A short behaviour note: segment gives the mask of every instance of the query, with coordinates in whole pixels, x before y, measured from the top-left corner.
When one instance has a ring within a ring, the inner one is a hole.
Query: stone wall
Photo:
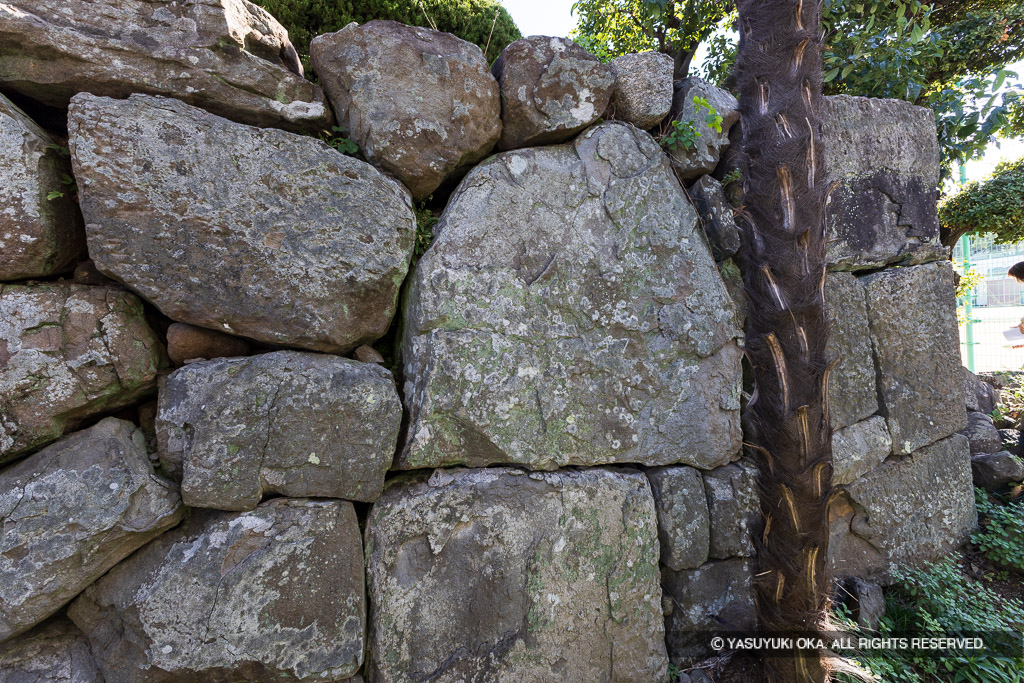
[[[314,39],[311,59],[324,89],[307,81],[280,24],[244,0],[130,1],[110,5],[62,0],[10,0],[0,11],[0,414],[0,676],[19,680],[130,681],[665,680],[668,664],[704,654],[701,630],[753,626],[751,530],[758,524],[756,472],[742,455],[743,298],[732,206],[741,183],[723,184],[736,99],[694,78],[672,85],[672,61],[658,54],[628,55],[605,65],[565,38],[532,37],[515,42],[489,70],[479,49],[450,35],[382,21]],[[930,559],[957,545],[974,523],[969,460],[953,306],[953,274],[938,241],[934,202],[939,160],[929,113],[899,103],[840,97],[826,103],[828,165],[837,184],[829,208],[833,368],[831,390],[836,466],[844,504],[836,507],[832,561],[836,573],[884,580],[894,564]],[[654,137],[670,118],[692,119],[697,95],[724,116],[721,133],[697,117],[694,148],[664,150]],[[429,249],[413,261],[422,202],[441,213]],[[317,137],[338,121],[360,150],[346,157]]]

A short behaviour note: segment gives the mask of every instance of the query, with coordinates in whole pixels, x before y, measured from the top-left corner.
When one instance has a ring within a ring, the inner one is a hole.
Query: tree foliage
[[[972,232],[985,233],[994,233],[996,243],[1014,243],[1024,240],[1024,158],[1013,162],[1001,164],[987,181],[969,183],[958,193],[941,204],[939,213],[944,243],[951,244],[962,235]]]
[[[397,0],[253,0],[268,11],[288,29],[290,38],[308,67],[309,42],[316,36],[339,30],[352,21],[362,23],[376,19],[391,19],[410,25],[429,27],[451,33],[477,45],[486,52],[488,63],[492,62],[508,44],[523,36],[506,10],[495,0]]]
[[[935,110],[945,177],[955,164],[977,158],[996,137],[1024,134],[1024,102],[1019,86],[1006,87],[1010,74],[1004,67],[1024,57],[1024,5],[1011,0],[938,0],[930,5],[918,0],[823,0],[822,23],[826,36],[824,51],[826,94],[845,94],[902,99]],[[580,18],[573,38],[605,59],[637,50],[682,51],[684,66],[699,42],[704,42],[709,55],[702,70],[711,81],[724,86],[735,62],[736,48],[734,37],[717,29],[728,23],[729,11],[723,2],[687,2],[703,14],[685,14],[684,30],[673,32],[668,18],[678,15],[685,6],[651,0],[578,0],[574,8]],[[675,14],[660,12],[663,7],[671,9]]]
[[[658,51],[674,57],[676,78],[685,77],[698,46],[710,36],[720,22],[731,13],[732,0],[577,0],[572,9],[577,17],[577,26],[569,36],[597,56],[605,60],[633,52]]]
[[[934,110],[936,115],[945,176],[954,165],[979,156],[998,135],[1018,134],[1012,120],[1020,86],[1007,87],[1008,72],[1004,67],[1024,55],[1024,9],[997,2],[988,3],[927,5],[917,0],[897,2],[855,2],[851,0],[833,0],[827,4],[824,23],[828,31],[825,57],[827,92],[902,99]]]

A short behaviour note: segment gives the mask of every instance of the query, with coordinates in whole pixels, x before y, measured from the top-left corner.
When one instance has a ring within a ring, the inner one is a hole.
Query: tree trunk
[[[822,87],[820,3],[815,0],[738,0],[740,40],[736,74],[741,114],[743,187],[746,205],[738,214],[744,234],[744,275],[749,304],[746,347],[756,387],[748,407],[753,443],[747,444],[759,467],[762,526],[754,533],[759,567],[755,581],[755,597],[760,629],[765,632],[819,632],[827,626],[829,578],[827,574],[828,525],[827,508],[832,491],[831,431],[827,399],[828,366],[825,349],[828,327],[823,290],[825,275],[823,213],[824,188],[819,114]],[[825,663],[819,650],[793,650],[763,659],[766,680],[784,683],[829,680]]]

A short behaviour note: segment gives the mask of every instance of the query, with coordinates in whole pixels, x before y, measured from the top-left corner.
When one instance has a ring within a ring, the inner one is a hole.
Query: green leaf
[[[47,197],[47,201],[52,201],[56,199],[64,197],[66,195],[62,192],[57,190],[48,192]]]
[[[823,79],[826,83],[830,82],[836,78],[839,73],[840,69],[838,67],[829,70],[823,75]]]

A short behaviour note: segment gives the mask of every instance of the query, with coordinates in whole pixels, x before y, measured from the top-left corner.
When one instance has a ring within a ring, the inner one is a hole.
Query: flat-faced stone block
[[[182,478],[182,497],[188,506],[234,510],[253,509],[268,492],[293,497],[307,496],[372,501],[381,493],[398,437],[402,411],[391,373],[379,366],[323,354],[280,351],[247,358],[227,358],[191,364],[172,373],[161,388],[156,425],[161,460],[171,475]]]
[[[106,680],[128,683],[207,680],[288,681],[339,680],[355,675],[363,661],[365,609],[362,547],[357,519],[350,502],[275,499],[242,514],[193,510],[186,524],[156,540],[110,571],[72,604],[68,615],[85,634]]]
[[[905,454],[962,430],[966,424],[952,267],[948,261],[931,264],[886,270],[862,278],[867,293],[868,313],[882,408],[892,439],[894,453]]]
[[[667,668],[658,573],[657,520],[648,479],[636,471],[595,469],[529,474],[513,468],[435,470],[431,477],[395,481],[373,506],[366,528],[367,563],[372,620],[368,679],[380,682],[426,679],[437,681],[663,681]]]
[[[517,464],[537,469],[617,463],[686,464],[708,469],[735,459],[740,446],[739,401],[741,379],[738,314],[697,224],[696,216],[660,149],[648,134],[620,122],[594,127],[571,144],[503,153],[473,169],[451,199],[430,247],[418,263],[405,296],[402,356],[408,429],[395,466],[402,469],[453,465]]]

